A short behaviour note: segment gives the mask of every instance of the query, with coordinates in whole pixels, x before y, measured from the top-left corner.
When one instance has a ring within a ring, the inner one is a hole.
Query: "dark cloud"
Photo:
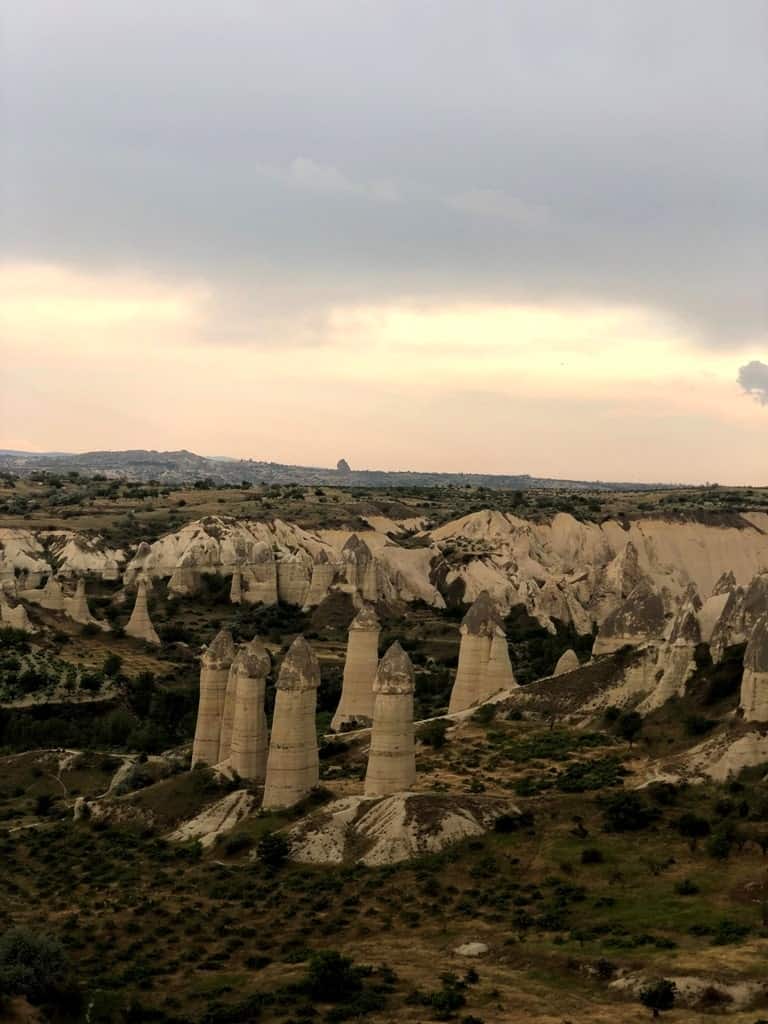
[[[686,323],[705,344],[736,345],[764,331],[765,232],[767,223],[765,0],[647,1],[519,0],[423,0],[284,0],[279,4],[199,0],[105,4],[101,0],[26,0],[5,17],[3,165],[3,229],[7,257],[69,262],[92,268],[127,266],[213,281],[231,307],[231,330],[262,341],[253,313],[261,308],[269,322],[285,308],[313,318],[329,302],[398,300],[603,301],[653,306]]]
[[[752,395],[761,405],[768,405],[768,364],[754,360],[739,368],[738,382],[747,394]]]

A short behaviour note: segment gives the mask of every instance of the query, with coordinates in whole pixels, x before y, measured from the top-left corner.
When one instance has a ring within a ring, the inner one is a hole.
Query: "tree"
[[[607,799],[604,804],[604,826],[607,831],[619,832],[638,831],[644,829],[658,818],[659,813],[657,809],[652,807],[636,792],[630,791],[618,793]]]
[[[57,940],[21,927],[13,927],[0,936],[0,991],[26,996],[33,1004],[50,998],[65,986],[69,972],[69,966],[62,946]]]
[[[652,1011],[653,1018],[657,1019],[661,1013],[671,1009],[674,1004],[677,991],[675,983],[667,979],[661,979],[644,987],[640,993],[640,1000],[643,1005]]]
[[[710,826],[707,820],[692,813],[688,812],[680,817],[676,823],[678,831],[682,837],[688,839],[691,852],[695,852],[697,845],[699,839],[706,838],[710,833]]]
[[[106,677],[114,677],[119,673],[122,666],[122,660],[121,656],[113,652],[111,652],[105,657],[103,665],[103,672]]]
[[[278,868],[285,862],[290,851],[290,846],[286,838],[280,833],[267,832],[260,839],[257,846],[257,854],[262,863],[269,867]]]
[[[347,1001],[353,995],[361,990],[362,984],[359,971],[354,967],[352,960],[343,956],[336,951],[328,950],[314,954],[310,959],[305,983],[310,996],[320,1002],[334,1002]]]
[[[631,750],[634,740],[643,728],[643,718],[637,711],[624,713],[620,718],[618,724],[619,732],[623,739],[627,740]]]

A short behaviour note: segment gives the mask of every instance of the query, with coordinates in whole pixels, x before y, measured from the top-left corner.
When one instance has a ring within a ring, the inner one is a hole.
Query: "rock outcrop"
[[[737,588],[729,594],[721,615],[714,627],[710,642],[710,649],[712,657],[715,662],[721,661],[728,647],[748,642],[758,621],[768,610],[768,573],[760,573],[754,577],[746,588]]]
[[[672,629],[666,642],[660,647],[656,661],[659,682],[639,709],[644,712],[663,706],[671,697],[684,695],[687,682],[696,670],[695,653],[701,639],[699,619],[702,603],[696,590],[695,585],[691,584],[673,622]]]
[[[515,684],[509,659],[505,637],[495,605],[486,591],[482,591],[464,616],[460,629],[461,637],[457,671],[449,702],[449,713],[461,711],[483,701],[499,690]],[[496,657],[490,674],[489,665],[494,638]]]
[[[92,615],[88,605],[85,578],[79,577],[77,581],[74,597],[64,598],[64,611],[69,618],[82,625],[95,625],[108,632],[110,628],[108,624],[97,619]]]
[[[323,602],[327,596],[336,576],[336,567],[330,560],[326,551],[322,549],[314,556],[310,584],[305,601],[304,607],[308,609],[315,607]]]
[[[557,662],[553,672],[553,676],[557,676],[571,672],[580,668],[580,664],[577,654],[571,649],[567,649],[560,657]]]
[[[315,721],[317,688],[320,682],[320,670],[316,656],[304,638],[299,636],[290,647],[281,665],[278,681],[267,763],[263,805],[266,810],[292,807],[306,796],[319,782],[319,762]]]
[[[257,638],[239,649],[230,670],[230,681],[234,680],[235,699],[229,758],[231,768],[242,778],[252,781],[263,781],[265,777],[268,746],[268,733],[265,706],[266,681],[270,668],[269,654]]]
[[[370,748],[365,783],[365,796],[382,796],[408,790],[416,780],[414,716],[413,710],[414,674],[410,659],[399,643],[395,641],[380,660],[373,686],[375,698]]]
[[[755,622],[744,656],[744,673],[742,679],[740,695],[740,709],[745,720],[764,723],[768,722],[768,611]]]
[[[361,726],[370,725],[373,717],[374,701],[373,685],[378,665],[378,643],[380,631],[380,624],[373,609],[366,604],[350,624],[340,700],[331,723],[331,729],[339,730],[345,725],[357,723]]]
[[[149,614],[146,583],[144,579],[139,579],[137,586],[136,598],[133,610],[125,629],[127,635],[153,645],[160,646],[160,639],[153,625]]]
[[[615,611],[608,615],[598,632],[593,649],[593,656],[612,653],[627,645],[636,646],[651,642],[658,642],[662,639],[666,626],[664,602],[660,594],[651,590],[644,582],[636,587]]]
[[[192,766],[201,763],[212,766],[219,762],[220,743],[222,722],[230,669],[235,656],[235,646],[230,632],[223,628],[201,655],[200,690],[197,720],[192,753]]]
[[[7,596],[0,591],[0,622],[3,626],[24,631],[28,633],[34,633],[36,631],[29,619],[26,609],[23,604],[17,601],[13,598]]]
[[[304,606],[309,592],[312,569],[312,559],[304,552],[297,551],[283,557],[277,564],[277,574],[278,600],[282,603],[300,607]]]
[[[378,594],[376,561],[370,548],[357,534],[353,534],[343,546],[341,554],[344,564],[347,583],[362,596],[363,600],[374,603],[377,599]]]
[[[236,568],[233,573],[230,588],[230,600],[232,603],[239,604],[242,602],[242,576],[240,568]]]
[[[353,862],[371,866],[393,864],[439,851],[462,840],[484,834],[501,815],[518,815],[519,811],[512,801],[490,797],[457,794],[417,793],[399,793],[383,797],[348,796],[334,801],[298,822],[287,833],[291,849],[290,859],[302,863],[336,865]]]

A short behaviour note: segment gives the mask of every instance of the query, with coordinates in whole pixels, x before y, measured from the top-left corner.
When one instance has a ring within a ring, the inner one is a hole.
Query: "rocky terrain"
[[[753,497],[738,510],[637,508],[595,521],[556,508],[544,516],[491,507],[437,518],[427,500],[341,503],[331,523],[309,511],[310,496],[294,518],[229,506],[148,531],[126,530],[119,544],[104,523],[0,520],[0,843],[8,886],[0,894],[0,991],[20,992],[12,972],[20,949],[34,949],[41,979],[0,1005],[10,1020],[171,1021],[405,1020],[580,1022],[647,1019],[666,982],[676,988],[669,1020],[692,1022],[717,1013],[751,1024],[768,1014],[763,961],[768,950],[768,900],[764,864],[768,836],[768,513]]]

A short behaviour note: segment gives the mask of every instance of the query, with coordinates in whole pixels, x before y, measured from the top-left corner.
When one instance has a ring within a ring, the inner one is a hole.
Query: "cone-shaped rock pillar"
[[[744,672],[741,685],[740,706],[744,719],[748,721],[768,722],[768,614],[764,614],[755,625],[746,649],[744,659]]]
[[[577,655],[572,649],[568,649],[560,656],[552,674],[556,676],[574,671],[580,667],[580,663]]]
[[[221,630],[201,656],[200,691],[196,729],[193,743],[192,766],[200,762],[210,766],[219,763],[219,755],[222,721],[230,668],[235,655],[235,646],[229,630]]]
[[[230,590],[230,601],[238,604],[242,602],[242,575],[240,569],[236,568],[233,573]]]
[[[342,547],[342,557],[345,564],[347,582],[358,590],[365,601],[376,602],[378,595],[376,561],[368,544],[354,533]]]
[[[84,624],[89,624],[95,621],[90,611],[87,600],[85,581],[84,577],[79,577],[77,581],[75,594],[68,604],[68,614],[70,618],[79,623]]]
[[[373,688],[375,696],[371,742],[364,789],[366,796],[382,796],[409,790],[416,780],[413,698],[414,690],[414,674],[410,659],[399,643],[395,642],[384,655],[379,664]]]
[[[39,602],[40,606],[46,609],[54,611],[63,611],[65,607],[65,600],[62,588],[60,582],[54,576],[50,576],[41,592]]]
[[[258,542],[252,549],[250,557],[250,563],[242,573],[241,595],[243,601],[253,604],[275,605],[278,601],[277,570],[274,553],[270,545],[264,542]]]
[[[687,682],[696,669],[695,652],[701,640],[699,616],[702,606],[695,584],[690,584],[675,617],[668,641],[660,648],[656,661],[658,682],[651,694],[637,709],[643,713],[662,706],[671,697],[684,695]]]
[[[505,633],[501,628],[497,627],[492,638],[486,672],[486,696],[490,696],[501,691],[512,689],[518,685],[515,679]]]
[[[312,649],[303,637],[298,637],[291,646],[284,659],[279,673],[267,764],[263,804],[264,809],[289,808],[304,798],[319,781],[319,762],[315,720],[317,691],[320,681],[319,663]]]
[[[364,606],[350,624],[340,701],[331,723],[332,729],[337,730],[347,723],[358,722],[362,725],[369,725],[373,719],[374,699],[373,685],[378,665],[378,645],[380,625],[375,613],[370,606]]]
[[[636,646],[660,641],[665,631],[665,610],[662,596],[642,581],[615,611],[608,615],[600,627],[593,649],[593,656],[612,653],[627,645]]]
[[[314,558],[309,589],[305,601],[304,608],[312,608],[322,603],[328,595],[329,590],[334,581],[336,572],[336,566],[332,564],[325,550],[321,549]]]
[[[146,583],[144,579],[140,579],[137,586],[136,598],[133,610],[125,629],[126,635],[142,640],[149,644],[160,645],[160,639],[151,621],[148,608]]]
[[[241,778],[253,781],[263,781],[265,777],[268,742],[267,720],[265,710],[266,679],[270,669],[270,656],[258,639],[254,640],[240,648],[230,669],[230,679],[235,679],[235,699],[229,758],[231,766]]]
[[[489,696],[487,672],[493,638],[500,626],[495,607],[487,591],[482,591],[464,617],[460,628],[461,638],[457,671],[449,703],[449,714],[464,710]]]

